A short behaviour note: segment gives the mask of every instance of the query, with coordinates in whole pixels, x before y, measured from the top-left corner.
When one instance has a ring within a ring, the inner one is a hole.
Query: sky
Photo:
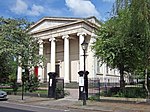
[[[23,18],[29,20],[27,21],[35,22],[39,20],[44,17],[69,17],[84,18],[92,16],[94,16],[101,21],[103,21],[107,20],[110,15],[111,9],[112,11],[112,6],[115,1],[116,0],[0,0],[0,16],[4,17],[5,18]]]

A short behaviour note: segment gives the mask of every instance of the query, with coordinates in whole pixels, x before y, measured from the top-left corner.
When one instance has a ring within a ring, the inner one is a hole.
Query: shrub
[[[27,91],[31,92],[36,91],[39,87],[40,83],[39,82],[38,77],[37,77],[33,74],[29,75],[29,77],[27,81],[26,79],[25,86],[25,91]]]
[[[100,100],[100,96],[98,95],[93,95],[88,98],[88,99],[92,101],[96,101],[94,100],[99,101]]]
[[[62,85],[58,83],[59,84],[55,84],[58,85],[56,87],[56,91],[55,89],[56,93],[55,99],[56,97],[56,99],[61,98],[65,97],[64,96],[64,89]]]
[[[110,88],[107,92],[105,91],[100,94],[104,96],[115,97],[119,97],[134,98],[146,98],[147,94],[146,90],[140,87],[127,87],[123,90],[122,90],[118,87],[114,87]]]

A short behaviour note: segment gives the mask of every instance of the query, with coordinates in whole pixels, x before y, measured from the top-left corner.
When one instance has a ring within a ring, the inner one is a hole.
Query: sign
[[[81,89],[81,93],[83,91],[83,87],[81,87],[80,91]]]
[[[79,86],[84,86],[84,78],[83,77],[79,77]]]
[[[52,84],[52,79],[50,79],[49,85],[51,88]]]

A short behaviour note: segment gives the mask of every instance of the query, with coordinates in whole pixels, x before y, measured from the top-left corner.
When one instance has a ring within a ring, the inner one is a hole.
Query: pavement
[[[139,99],[115,98],[100,97],[100,99],[99,101],[95,101],[87,100],[87,105],[84,105],[83,107],[83,101],[79,100],[78,99],[78,90],[76,89],[66,89],[70,94],[64,98],[55,100],[56,99],[50,98],[37,97],[29,96],[24,96],[24,98],[22,101],[22,97],[19,95],[8,95],[9,99],[8,98],[8,102],[19,103],[30,105],[40,106],[52,108],[61,109],[66,109],[64,110],[71,109],[76,109],[83,110],[86,112],[90,111],[91,112],[150,112],[150,104],[145,102],[147,101],[144,99]]]

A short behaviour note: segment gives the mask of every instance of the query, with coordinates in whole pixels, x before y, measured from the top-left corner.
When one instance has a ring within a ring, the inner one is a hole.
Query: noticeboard
[[[79,86],[84,86],[84,77],[79,77]]]

